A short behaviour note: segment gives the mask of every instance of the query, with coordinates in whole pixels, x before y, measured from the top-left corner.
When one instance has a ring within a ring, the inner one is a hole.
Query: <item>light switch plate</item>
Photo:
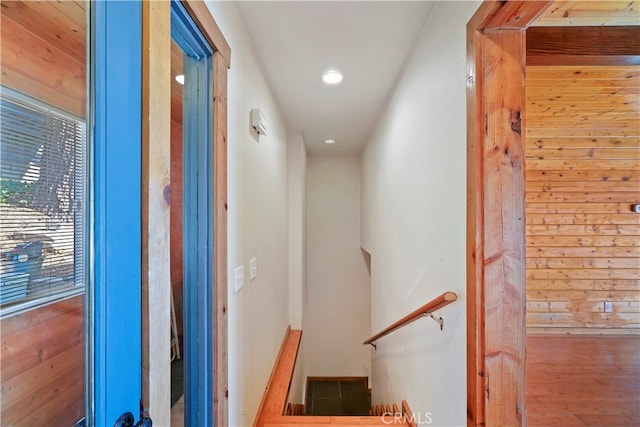
[[[236,294],[243,287],[244,279],[244,266],[243,265],[239,266],[235,269],[235,283],[234,287]]]
[[[250,280],[254,280],[256,278],[257,274],[257,260],[256,258],[252,258],[250,261]]]

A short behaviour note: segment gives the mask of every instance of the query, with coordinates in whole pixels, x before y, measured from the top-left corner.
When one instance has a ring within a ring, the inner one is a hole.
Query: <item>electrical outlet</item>
[[[235,269],[235,283],[234,287],[236,294],[243,287],[244,281],[244,266],[243,265],[239,266]]]
[[[607,313],[611,313],[612,311],[612,302],[610,301],[605,301],[604,304],[604,312]]]
[[[254,280],[256,278],[257,274],[257,260],[256,258],[252,258],[250,261],[250,266],[249,264],[250,270],[250,280]]]

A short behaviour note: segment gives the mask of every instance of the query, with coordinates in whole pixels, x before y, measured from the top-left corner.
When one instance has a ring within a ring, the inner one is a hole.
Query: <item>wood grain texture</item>
[[[3,2],[1,7],[0,26],[2,48],[0,54],[2,85],[23,93],[80,117],[85,117],[86,79],[84,44],[84,20],[80,28],[75,21],[65,18],[65,13],[69,13],[78,8],[74,2],[67,2],[54,6],[52,2]],[[72,43],[70,49],[66,42]]]
[[[482,30],[486,24],[500,8],[500,3],[484,1],[466,26],[467,89],[466,94],[467,116],[467,170],[466,265],[467,333],[466,337],[467,357],[467,427],[484,425],[485,414],[484,401],[485,380],[484,355],[484,214],[483,171],[483,116],[482,99],[483,79],[482,56],[483,37]]]
[[[302,330],[292,330],[288,327],[278,354],[264,394],[255,419],[254,426],[257,427],[266,425],[267,419],[274,416],[278,417],[283,415],[286,408],[288,393],[296,362],[298,352],[302,335]]]
[[[363,344],[370,344],[398,329],[414,321],[424,317],[425,314],[434,312],[457,300],[457,295],[453,292],[445,292],[417,309],[413,311],[363,342]]]
[[[183,73],[183,53],[177,44],[172,39],[171,44],[171,122],[170,137],[171,141],[170,156],[170,265],[171,285],[173,293],[179,342],[183,343],[183,227],[183,215],[182,210],[183,202],[183,129],[182,125],[183,115],[183,87],[175,80],[175,76]]]
[[[616,26],[584,27],[573,26],[567,27],[542,27],[538,26],[527,28],[527,56],[548,54],[561,55],[640,55],[640,26]]]
[[[83,296],[78,296],[9,317],[1,321],[2,351],[0,400],[2,404],[0,415],[3,425],[72,425],[84,412],[84,307]],[[11,1],[2,3],[0,9],[0,60],[3,85],[78,116],[85,117],[86,79],[85,65],[86,53],[86,17],[84,2],[45,2]]]
[[[575,26],[559,27],[539,27],[530,27],[527,31],[527,65],[640,65],[640,26],[616,26],[584,27]]]
[[[467,425],[521,425],[525,422],[524,379],[525,335],[524,236],[524,144],[522,140],[524,104],[525,29],[549,6],[550,2],[514,2],[484,2],[467,25],[467,201],[468,205],[467,234]]]
[[[69,1],[52,4],[44,2],[20,1],[7,1],[2,3],[2,14],[21,26],[28,29],[34,34],[49,44],[55,44],[57,48],[64,52],[80,63],[85,63],[86,51],[85,47],[86,41],[86,16],[84,2],[73,2]]]
[[[171,102],[170,49],[171,31],[170,4],[166,2],[143,2],[143,81],[142,162],[142,353],[142,400],[144,409],[158,426],[170,424],[171,379],[169,374],[171,367],[169,351],[170,341],[169,322],[165,321],[170,310],[170,202],[168,194],[170,187],[170,150]]]
[[[203,30],[203,35],[207,40],[215,51],[220,55],[220,60],[229,68],[231,64],[231,49],[220,29],[215,22],[204,1],[196,0],[181,0],[183,4],[199,28]]]
[[[502,331],[498,334],[485,334],[485,368],[488,375],[485,394],[487,423],[498,425],[523,425],[525,415],[524,383],[525,335],[524,315],[525,311],[524,222],[524,145],[521,118],[524,108],[524,86],[515,83],[524,81],[523,71],[525,32],[504,30],[487,33],[488,42],[483,52],[483,62],[486,70],[484,84],[485,137],[484,148],[484,248],[485,316],[484,321],[486,330]]]
[[[0,323],[2,334],[2,362],[0,370],[0,398],[1,406],[0,415],[3,425],[54,425],[49,422],[55,419],[68,426],[78,420],[77,411],[67,410],[72,404],[84,403],[84,305],[82,295],[73,298],[32,310],[4,319]]]
[[[632,94],[636,99],[640,93],[640,73],[637,67],[575,66],[531,67],[527,68],[527,113],[526,155],[527,175],[527,325],[530,330],[560,328],[564,331],[592,329],[601,333],[618,329],[632,331],[640,326],[640,216],[631,212],[631,205],[640,202],[640,107],[635,99],[633,103],[608,102],[621,93]],[[613,302],[613,313],[603,313],[604,300]]]
[[[531,24],[534,26],[593,26],[640,25],[640,19],[638,13],[640,9],[640,1],[636,0],[619,0],[597,1],[571,0],[566,1],[562,0],[558,0],[542,14]]]
[[[638,362],[638,349],[640,345],[640,336],[528,336],[527,390],[528,412],[527,419],[530,426],[556,426],[560,427],[585,426],[627,426],[636,425],[640,415],[640,390],[637,380],[640,375],[640,366]]]
[[[215,270],[214,283],[215,319],[215,335],[214,352],[215,364],[214,371],[215,384],[214,391],[215,425],[228,425],[228,351],[227,268],[227,232],[228,228],[227,165],[227,108],[228,104],[227,93],[227,73],[230,57],[225,57],[215,52],[214,57],[214,141],[214,189],[215,193],[214,206],[214,234],[215,238],[214,265]]]

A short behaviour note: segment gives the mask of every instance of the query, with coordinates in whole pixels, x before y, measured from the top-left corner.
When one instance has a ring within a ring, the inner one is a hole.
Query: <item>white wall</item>
[[[298,355],[296,366],[289,393],[289,401],[295,403],[304,403],[305,378],[304,373],[304,346],[307,338],[303,321],[303,314],[306,308],[307,286],[306,252],[307,248],[306,229],[307,163],[307,152],[302,134],[298,132],[292,132],[289,136],[289,162],[288,166],[289,176],[289,312],[291,327],[295,329],[303,329],[303,336]]]
[[[460,300],[437,312],[445,318],[444,332],[430,319],[420,320],[380,340],[377,351],[372,351],[373,403],[386,403],[406,399],[412,410],[426,419],[425,412],[430,412],[433,426],[466,426],[466,319],[465,315],[466,117],[465,95],[466,85],[465,26],[480,2],[439,2],[427,23],[363,154],[362,244],[372,255],[371,332],[376,332],[445,291],[452,290],[458,294]]]
[[[369,349],[361,343],[370,331],[369,313],[370,299],[368,270],[360,246],[360,192],[361,158],[359,154],[329,154],[309,153],[307,167],[307,305],[304,315],[304,362],[305,376],[370,376],[370,362]]]
[[[288,216],[287,133],[282,117],[266,81],[249,38],[237,12],[235,4],[231,2],[207,2],[208,8],[232,49],[231,68],[228,74],[228,193],[229,343],[229,420],[231,427],[252,425],[289,322],[288,243]],[[258,138],[250,129],[249,119],[250,109],[260,107],[269,121],[269,135]],[[243,264],[245,268],[244,287],[236,294],[234,290],[234,269]],[[255,280],[249,281],[249,259],[257,258],[258,272]]]
[[[288,164],[289,180],[289,290],[290,294],[289,301],[289,310],[292,329],[303,329],[303,313],[304,307],[303,303],[306,289],[306,206],[307,182],[306,178],[307,170],[307,153],[303,137],[300,133],[294,132],[289,135],[289,160]]]

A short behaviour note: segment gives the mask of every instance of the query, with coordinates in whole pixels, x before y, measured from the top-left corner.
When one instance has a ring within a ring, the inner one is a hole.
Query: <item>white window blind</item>
[[[84,224],[86,153],[86,135],[84,122],[66,113],[3,87],[0,91],[0,307],[4,313],[12,306],[51,301],[84,289],[85,250],[84,245]]]

